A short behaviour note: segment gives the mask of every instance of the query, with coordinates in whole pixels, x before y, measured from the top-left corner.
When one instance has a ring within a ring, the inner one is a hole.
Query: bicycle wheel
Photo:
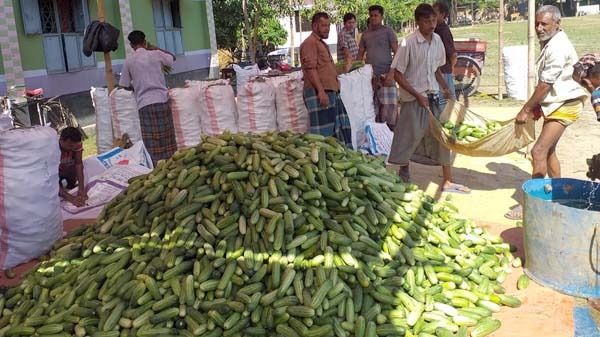
[[[464,96],[471,96],[476,92],[479,86],[481,78],[481,68],[475,59],[467,56],[457,56],[457,62],[454,68],[454,81],[456,93],[456,97],[462,94]]]
[[[80,126],[75,116],[66,108],[59,102],[55,101],[48,101],[41,106],[45,113],[46,114],[47,122],[49,122],[50,126],[59,132],[63,129],[67,127],[74,127],[78,129],[81,133],[83,139],[87,139],[88,137],[84,130]]]

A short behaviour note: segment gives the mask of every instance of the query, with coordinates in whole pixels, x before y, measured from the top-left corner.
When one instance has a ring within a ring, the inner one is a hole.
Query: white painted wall
[[[294,43],[296,48],[300,47],[301,42],[308,37],[311,33],[311,31],[303,32],[295,32],[295,26],[291,32],[290,29],[290,21],[288,16],[284,18],[280,18],[280,23],[287,33],[287,39],[284,45],[278,46],[280,48],[291,48],[291,37],[292,31],[294,34]],[[328,45],[337,45],[337,35],[338,37],[336,26],[335,24],[331,24],[330,28],[329,37],[325,40]]]
[[[588,15],[593,15],[600,14],[600,5],[596,4],[597,5],[591,5],[581,6],[578,2],[577,7],[577,16]]]

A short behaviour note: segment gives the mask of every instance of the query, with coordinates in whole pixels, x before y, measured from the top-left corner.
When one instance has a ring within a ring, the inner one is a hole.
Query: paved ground
[[[523,258],[522,237],[522,228],[515,227],[517,222],[505,219],[503,215],[514,205],[522,200],[521,185],[531,177],[531,162],[526,158],[524,150],[501,157],[487,158],[476,158],[456,155],[453,171],[455,181],[469,186],[473,191],[468,195],[451,194],[452,202],[459,207],[461,213],[473,219],[481,225],[502,236],[505,240],[514,244],[520,249],[514,254]],[[584,302],[540,286],[534,282],[524,291],[516,291],[516,280],[522,273],[522,269],[515,269],[504,284],[508,292],[522,299],[523,305],[518,309],[504,308],[497,316],[502,322],[502,328],[492,335],[496,337],[531,336],[574,336],[573,309],[575,305],[584,305]],[[568,128],[558,145],[557,151],[562,167],[562,176],[581,179],[586,179],[587,168],[585,159],[600,151],[600,144],[596,145],[595,141],[600,139],[600,125],[590,107],[586,106],[580,120]],[[414,182],[431,194],[439,198],[446,198],[448,193],[440,193],[439,184],[442,178],[440,168],[415,164],[411,164],[411,172]],[[471,107],[472,110],[492,119],[504,120],[513,119],[520,107],[486,108]],[[542,127],[538,124],[536,132]]]

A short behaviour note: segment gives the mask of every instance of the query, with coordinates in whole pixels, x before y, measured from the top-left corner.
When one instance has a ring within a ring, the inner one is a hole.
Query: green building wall
[[[210,49],[210,41],[208,27],[208,23],[206,11],[206,2],[202,1],[198,1],[182,0],[180,4],[181,16],[183,28],[182,37],[185,51],[189,51],[206,49]]]
[[[121,25],[120,11],[119,9],[118,0],[110,0],[108,1],[104,1],[105,21],[116,27],[120,29]],[[125,54],[124,46],[125,41],[123,38],[123,32],[121,31],[119,46],[117,50],[111,53],[111,59],[125,59]],[[98,19],[98,9],[96,0],[88,0],[88,7],[90,22]],[[96,62],[103,62],[104,58],[103,53],[95,53]],[[131,2],[137,2],[136,0]]]
[[[44,52],[42,39],[42,35],[25,35],[23,28],[23,22],[21,14],[20,1],[18,0],[13,0],[13,5],[15,18],[15,22],[17,29],[22,66],[24,71],[40,69],[45,69],[46,67],[44,59]]]
[[[206,3],[202,1],[180,0],[180,11],[183,29],[182,35],[184,51],[192,51],[206,49],[210,49],[210,43],[206,10]],[[21,55],[23,71],[45,69],[44,49],[41,35],[26,35],[24,31],[19,0],[13,0],[13,5]],[[149,42],[156,44],[156,35],[153,16],[152,0],[130,0],[133,28],[144,31]],[[104,1],[105,11],[105,21],[118,28],[121,28],[119,5],[117,0]],[[111,60],[124,59],[125,53],[126,37],[122,32],[118,49],[111,53]],[[98,18],[97,0],[88,0],[88,8],[90,21]],[[96,53],[96,62],[103,62],[103,53]],[[2,59],[0,54],[0,74],[4,74]]]

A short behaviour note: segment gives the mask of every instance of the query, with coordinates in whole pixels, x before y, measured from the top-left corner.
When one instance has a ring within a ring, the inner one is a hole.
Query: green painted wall
[[[120,29],[121,25],[120,13],[119,9],[118,0],[107,0],[109,1],[104,1],[105,21],[116,27]],[[125,41],[122,36],[123,32],[121,31],[120,39],[119,43],[119,47],[116,51],[111,53],[111,59],[125,59],[125,52],[124,45]],[[90,21],[97,20],[98,18],[97,0],[88,0],[88,5]],[[103,53],[95,53],[96,58],[96,62],[103,62],[104,58]]]
[[[210,43],[206,10],[206,3],[202,1],[180,0],[180,9],[183,28],[182,36],[185,51],[190,51],[206,49],[210,49]],[[13,0],[13,4],[20,48],[22,64],[25,71],[42,69],[46,68],[44,57],[42,35],[26,35],[24,32],[19,0]],[[152,0],[130,0],[133,28],[144,31],[150,43],[156,43],[152,5]],[[105,20],[114,26],[120,28],[121,24],[118,0],[105,0],[104,4],[105,8]],[[126,37],[121,34],[121,39],[119,43],[119,49],[111,54],[112,60],[125,58]],[[98,18],[97,0],[88,0],[88,5],[90,21]],[[96,53],[96,62],[103,62],[103,53]],[[4,74],[2,59],[0,54],[0,74]]]
[[[13,5],[15,16],[15,20],[19,41],[19,45],[23,70],[30,70],[45,69],[45,66],[43,44],[41,35],[26,35],[24,32],[19,0],[13,0]]]
[[[154,21],[152,5],[152,0],[130,0],[130,5],[134,30],[140,30],[144,32],[146,36],[146,40],[152,44],[156,45],[156,34],[154,26]]]
[[[187,51],[191,51],[205,49],[210,49],[210,43],[206,10],[206,3],[203,1],[180,0],[180,7],[183,30],[182,35],[184,50]]]
[[[206,4],[202,1],[180,0],[180,11],[183,29],[182,35],[184,51],[189,51],[205,49],[210,49],[210,42],[207,22],[206,9]],[[150,43],[156,44],[156,34],[154,26],[154,20],[151,0],[132,0],[131,5],[133,28],[144,31],[147,39]]]

